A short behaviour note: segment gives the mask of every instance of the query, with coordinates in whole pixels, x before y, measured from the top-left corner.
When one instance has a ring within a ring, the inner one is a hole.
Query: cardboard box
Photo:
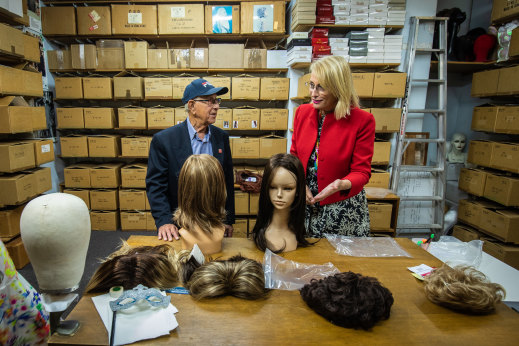
[[[241,12],[240,19],[241,23],[240,28],[242,34],[248,34],[266,32],[285,33],[285,1],[274,1],[272,2],[241,2]],[[255,13],[259,6],[265,7],[265,12],[268,19],[272,18],[271,22],[262,21],[261,19],[257,17]]]
[[[185,109],[185,107],[178,107],[176,108],[175,109],[175,124],[178,124],[183,122],[187,119],[188,115]]]
[[[23,172],[28,173],[34,175],[36,183],[35,188],[35,195],[44,193],[52,189],[51,167],[37,167]]]
[[[515,173],[519,173],[519,143],[494,142],[493,149],[490,161],[490,167]]]
[[[204,34],[204,4],[165,4],[163,5],[158,5],[158,27],[160,35],[169,34]]]
[[[257,215],[259,210],[259,193],[251,193],[253,192],[249,193],[249,208],[250,214],[255,215]]]
[[[54,144],[52,139],[37,139],[30,141],[33,143],[34,147],[35,162],[36,166],[38,166],[45,163],[54,161]]]
[[[173,77],[172,78],[172,95],[173,99],[178,99],[178,100],[182,99],[184,92],[185,88],[193,81],[199,78],[195,76],[187,74],[180,74],[180,75]]]
[[[226,68],[232,68],[239,69],[243,68],[243,64],[244,44],[233,44],[220,43],[216,44],[209,44],[209,69]]]
[[[168,69],[168,49],[148,49],[148,69]]]
[[[375,131],[380,133],[384,133],[397,132],[400,130],[400,122],[402,110],[401,108],[371,108],[371,112],[375,119]]]
[[[65,193],[73,195],[82,199],[86,205],[89,210],[90,208],[90,190],[88,189],[74,188],[65,188],[62,193]]]
[[[169,49],[168,60],[168,69],[190,69],[190,47],[185,45],[180,45],[173,49]]]
[[[42,15],[42,29],[43,35],[69,35],[76,36],[76,11],[75,7],[71,6],[57,6],[55,7],[42,7],[40,8]]]
[[[41,56],[40,45],[40,38],[38,37],[34,37],[28,34],[23,35],[24,55],[25,59],[32,62],[40,63]]]
[[[494,142],[479,140],[473,140],[469,142],[469,146],[467,160],[470,163],[481,166],[490,167],[490,160],[492,156],[494,146]]]
[[[118,108],[118,120],[119,128],[124,129],[146,129],[147,124],[146,117],[146,108],[144,108],[133,106],[125,106],[127,107]]]
[[[32,120],[33,130],[46,130],[47,128],[47,120],[45,111],[45,107],[41,106],[43,107],[31,107],[29,108],[27,113],[31,119]]]
[[[157,5],[117,5],[111,4],[112,14],[112,35],[157,35]]]
[[[24,39],[23,38],[24,35],[22,31],[8,25],[0,23],[0,50],[11,55],[19,56],[20,57],[24,57],[25,53]]]
[[[235,214],[238,215],[248,215],[249,213],[249,193],[238,190],[236,190],[234,194],[235,204]]]
[[[147,230],[147,213],[140,211],[120,211],[121,225],[121,231],[136,230]]]
[[[83,111],[84,116],[85,128],[92,129],[112,129],[116,127],[115,112],[113,108],[101,108],[93,107],[91,108],[84,108]]]
[[[205,34],[222,34],[233,33],[235,34],[240,33],[240,5],[205,5]]]
[[[149,203],[147,203],[147,198],[145,190],[135,189],[119,189],[119,206],[120,210],[149,210]]]
[[[233,110],[228,108],[221,108],[218,110],[218,114],[214,124],[213,125],[219,128],[224,129],[226,130],[231,129],[232,123]]]
[[[516,231],[519,229],[519,213],[517,210],[509,209],[497,209],[483,208],[481,211],[480,222],[478,228],[485,232],[502,241],[507,242],[519,243],[519,232]]]
[[[90,168],[90,179],[92,188],[118,188],[121,183],[121,167],[124,165],[121,163],[107,163],[103,164],[96,165]]]
[[[172,78],[161,76],[156,76],[154,77],[145,77],[144,80],[145,99],[173,99]]]
[[[83,85],[83,97],[86,99],[113,99],[113,94],[112,77],[82,77]]]
[[[65,70],[72,69],[71,51],[67,49],[61,50],[46,50],[47,56],[47,62],[49,70]]]
[[[391,228],[391,221],[392,211],[393,205],[389,203],[379,203],[369,202],[368,207],[370,219],[370,230],[386,230]]]
[[[198,68],[209,68],[209,52],[208,45],[207,41],[197,41],[193,40],[189,52],[189,65],[191,69]]]
[[[268,108],[264,108],[266,109],[261,109],[260,124],[260,130],[288,130],[288,109]]]
[[[497,174],[487,174],[486,181],[484,188],[483,196],[491,200],[506,206],[519,207],[519,178]]]
[[[72,44],[70,47],[71,59],[72,69],[82,70],[83,69],[97,69],[97,52],[95,44]]]
[[[83,99],[83,90],[82,77],[55,77],[55,94],[56,99]]]
[[[130,164],[125,166],[121,168],[121,186],[124,188],[146,188],[146,182],[147,164],[143,163],[136,163]]]
[[[125,61],[125,67],[128,69],[146,69],[148,66],[148,43],[145,41],[124,41]]]
[[[159,106],[154,106],[156,107],[147,108],[147,129],[165,129],[175,125],[175,109],[167,107]]]
[[[90,192],[90,202],[92,210],[118,210],[118,189],[92,189]]]
[[[260,138],[253,138],[245,137],[243,138],[232,138],[232,146],[231,144],[232,152],[232,158],[260,158]]]
[[[378,169],[374,168],[371,168],[371,175],[370,179],[366,185],[364,186],[367,187],[373,187],[389,189],[390,177],[390,173],[383,170]]]
[[[497,91],[497,95],[513,95],[519,93],[519,87],[517,81],[519,77],[519,66],[510,67],[504,68],[499,69],[499,77]]]
[[[480,221],[483,206],[480,202],[465,200],[467,199],[463,199],[459,201],[458,208],[458,219],[474,227],[479,227]]]
[[[365,97],[369,98],[373,96],[374,78],[375,77],[374,73],[352,73],[353,85],[359,97]],[[308,87],[307,91],[306,95],[308,95]]]
[[[501,243],[489,238],[485,238],[483,245],[483,251],[497,259],[509,265],[514,268],[519,270],[519,246],[515,246]]]
[[[132,73],[124,72],[120,73],[113,77],[114,99],[144,99],[143,86],[143,78],[136,75]]]
[[[31,117],[27,116],[27,113],[32,111],[32,107],[18,105],[25,102],[22,97],[10,96],[6,97],[0,98],[0,133],[5,133],[12,134],[16,133],[29,132],[33,131],[33,123]]]
[[[63,136],[60,138],[61,150],[61,156],[66,157],[89,157],[88,149],[88,145],[87,136],[81,135],[76,135],[71,135]]]
[[[372,165],[377,164],[381,165],[382,164],[387,164],[389,163],[391,148],[391,144],[390,142],[382,141],[375,141],[374,146],[374,150],[372,160]]]
[[[3,240],[12,238],[20,234],[20,221],[21,213],[25,207],[25,203],[24,205],[14,207],[8,209],[0,210],[0,236]]]
[[[478,169],[462,168],[460,172],[459,181],[459,189],[460,189],[474,195],[478,196],[482,196],[485,189],[485,185],[487,180],[487,172]]]
[[[244,54],[243,69],[263,69],[267,68],[267,49],[263,41],[261,40],[256,42],[252,41],[247,41],[247,42],[244,48]]]
[[[257,219],[253,218],[249,218],[251,219],[248,219],[248,229],[247,238],[251,238],[253,233],[253,232]]]
[[[492,22],[502,22],[507,19],[511,19],[519,14],[519,5],[516,1],[506,0],[493,0],[491,19]]]
[[[149,151],[149,142],[148,137],[138,136],[129,136],[121,138],[121,142],[122,152],[122,157],[138,157],[147,158]]]
[[[42,76],[41,73],[23,70],[0,65],[0,95],[36,96],[41,97],[43,96]],[[16,80],[16,84],[12,82]]]
[[[119,227],[119,211],[90,211],[91,225],[91,229],[101,231],[116,231]]]
[[[498,133],[513,134],[519,134],[519,106],[501,106],[497,108],[497,112],[496,119],[494,127],[494,132]]]
[[[151,212],[145,212],[147,221],[147,230],[152,231],[157,231],[156,224],[155,226],[155,221],[153,217]]]
[[[88,143],[89,157],[118,157],[120,154],[120,135],[89,135],[88,138]]]
[[[64,174],[65,186],[68,188],[91,188],[90,171],[95,165],[93,164],[83,163],[81,164],[77,164],[68,166],[64,168]]]
[[[232,99],[235,100],[241,99],[244,100],[260,100],[260,78],[248,75],[240,75],[232,78]]]
[[[84,113],[83,108],[75,107],[66,107],[62,108],[57,108],[56,114],[57,122],[57,129],[74,129],[85,128],[84,117]]]
[[[298,79],[298,86],[297,97],[300,98],[308,98],[309,96],[309,86],[307,85],[310,81],[311,74],[309,73],[302,76]],[[356,88],[357,92],[358,94],[358,88],[357,90]]]
[[[5,244],[7,250],[11,258],[16,269],[21,269],[27,265],[30,261],[26,251],[23,244],[21,236],[16,238]]]
[[[210,76],[207,76],[203,78],[208,81],[211,84],[216,87],[227,87],[229,91],[228,93],[218,96],[223,100],[229,100],[231,97],[231,77],[229,77],[218,75],[214,75]]]
[[[283,137],[275,136],[267,136],[259,138],[259,158],[265,158],[267,159],[276,154],[281,153],[287,153],[287,139]]]
[[[76,7],[77,21],[77,27],[78,35],[94,36],[97,35],[106,35],[108,36],[112,34],[111,23],[111,14],[110,7],[106,6],[90,6],[86,7]]]
[[[471,127],[472,130],[477,131],[494,132],[495,124],[499,107],[482,106],[480,107],[474,107],[473,111]]]
[[[509,51],[508,50],[509,57],[515,57],[519,56],[519,29],[515,28],[517,29],[512,30],[512,35],[510,40]]]
[[[96,43],[97,50],[98,70],[123,70],[125,65],[124,56],[124,41],[120,40],[97,40]]]
[[[454,226],[452,236],[453,236],[460,240],[464,242],[468,242],[474,240],[479,240],[482,234],[475,229],[469,226],[460,224],[458,224]]]
[[[248,106],[238,107],[233,109],[232,125],[232,129],[238,129],[242,130],[247,129],[259,129],[260,117],[261,112],[260,109]]]
[[[497,94],[498,87],[499,73],[500,69],[491,70],[478,72],[474,73],[473,76],[471,90],[471,96],[476,97],[493,96]]]
[[[262,77],[261,80],[260,96],[260,100],[288,100],[289,96],[289,84],[290,86],[289,78],[285,78],[273,77],[275,78],[267,77]]]
[[[248,227],[248,219],[236,219],[234,224],[233,227],[233,237],[238,238],[245,238],[247,237]]]
[[[396,98],[401,98],[405,96],[405,92],[407,73],[385,73],[375,73],[374,77],[373,92],[373,97]]]
[[[32,198],[36,195],[37,182],[35,174],[25,173],[16,173],[14,174],[6,174],[0,176],[0,191],[3,191],[0,195],[0,206],[9,205],[15,205]]]

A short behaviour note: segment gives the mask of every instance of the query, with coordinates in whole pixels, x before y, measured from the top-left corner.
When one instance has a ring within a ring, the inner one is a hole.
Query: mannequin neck
[[[297,246],[297,240],[295,234],[290,230],[289,225],[290,207],[283,210],[279,210],[275,209],[273,212],[272,219],[270,223],[267,228],[265,235],[267,242],[268,246],[271,250],[278,251],[284,247],[283,252],[286,252],[296,250]]]
[[[274,209],[273,212],[272,218],[270,223],[269,228],[278,229],[280,230],[289,229],[288,225],[289,221],[290,213],[290,208],[286,208],[282,210],[276,209]]]

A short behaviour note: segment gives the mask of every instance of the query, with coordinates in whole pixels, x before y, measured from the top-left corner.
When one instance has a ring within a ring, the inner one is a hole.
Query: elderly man
[[[150,148],[146,181],[147,194],[151,209],[158,231],[158,239],[168,240],[179,239],[178,227],[172,222],[172,214],[178,206],[178,179],[181,168],[188,157],[194,154],[209,154],[218,159],[222,166],[225,175],[227,194],[226,208],[227,214],[225,222],[225,236],[232,236],[233,226],[235,220],[233,174],[233,167],[228,134],[222,130],[212,125],[215,122],[221,99],[216,97],[228,92],[228,88],[224,87],[216,88],[204,79],[197,79],[190,83],[185,89],[182,101],[188,113],[188,118],[183,122],[177,125],[161,131],[154,135]]]

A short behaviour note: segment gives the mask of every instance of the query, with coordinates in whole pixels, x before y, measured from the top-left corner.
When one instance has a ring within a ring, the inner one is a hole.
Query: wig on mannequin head
[[[269,196],[269,188],[278,168],[283,168],[291,172],[296,180],[296,193],[295,198],[290,208],[290,214],[288,224],[291,231],[295,234],[298,245],[304,247],[311,244],[305,239],[306,231],[304,223],[305,216],[306,196],[306,183],[304,169],[300,161],[296,156],[289,154],[276,154],[270,158],[264,169],[263,177],[259,199],[259,209],[257,219],[253,231],[253,238],[256,245],[260,250],[265,251],[267,247],[267,242],[265,234],[267,229],[271,222],[274,211],[274,207]],[[277,254],[285,249],[284,248],[279,249],[269,249]]]
[[[215,298],[229,295],[239,298],[250,300],[265,298],[269,290],[265,288],[264,273],[262,265],[258,262],[254,260],[245,258],[239,255],[226,260],[219,260],[208,262],[200,265],[193,257],[189,258],[189,251],[183,251],[179,253],[179,262],[180,266],[179,275],[185,287],[189,289],[191,296],[198,300],[205,298]]]
[[[174,287],[177,283],[178,262],[173,247],[166,244],[157,246],[144,246],[132,248],[127,243],[123,241],[121,248],[107,257],[96,271],[92,277],[86,288],[86,292],[108,292],[112,286],[122,286],[127,290],[132,289],[139,284],[152,288],[164,289]]]
[[[336,325],[348,328],[361,328],[368,330],[380,320],[388,319],[390,315],[390,310],[394,300],[390,291],[382,285],[376,278],[364,276],[351,272],[343,272],[320,280],[312,279],[311,283],[305,285],[300,291],[301,296],[308,306],[320,315]]]
[[[212,229],[223,227],[223,220],[225,216],[226,187],[224,174],[220,162],[214,157],[207,154],[202,154],[198,155],[191,155],[186,161],[182,167],[179,175],[178,188],[178,207],[174,214],[174,220],[180,227],[189,231],[197,227],[201,228],[204,232],[212,233]]]
[[[501,285],[490,282],[483,273],[470,266],[460,266],[452,268],[445,265],[440,268],[436,269],[429,275],[425,277],[424,289],[426,297],[432,302],[457,311],[476,314],[486,314],[494,311],[496,306],[505,296],[505,290]]]

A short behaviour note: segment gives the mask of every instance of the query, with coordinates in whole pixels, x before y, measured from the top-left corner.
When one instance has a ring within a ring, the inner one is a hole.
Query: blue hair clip
[[[114,301],[111,301],[109,304],[112,311],[118,311],[130,308],[131,307],[141,300],[145,300],[149,302],[151,306],[158,307],[167,307],[170,302],[171,297],[167,295],[166,296],[162,295],[158,289],[154,288],[149,288],[140,284],[132,290],[125,291],[121,297]]]

